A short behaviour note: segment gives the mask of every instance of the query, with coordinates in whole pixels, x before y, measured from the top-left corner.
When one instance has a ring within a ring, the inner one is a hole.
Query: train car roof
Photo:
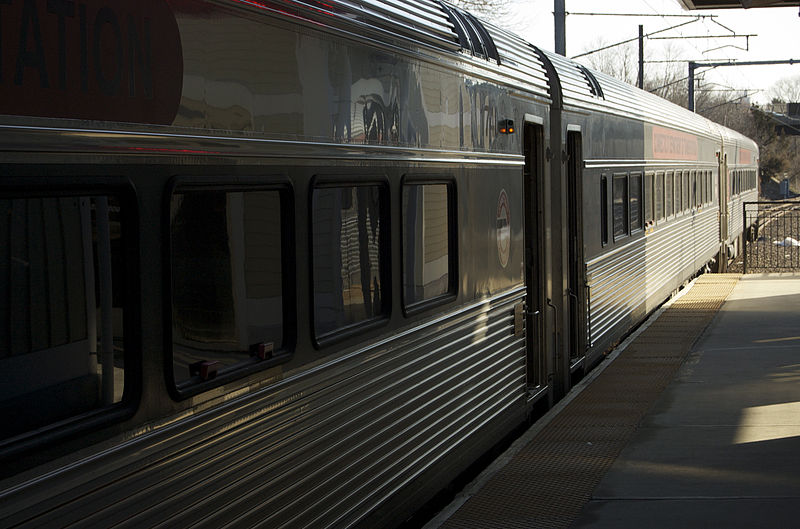
[[[558,73],[561,86],[563,106],[567,109],[585,109],[625,116],[636,119],[683,130],[701,135],[719,137],[716,125],[708,119],[664,99],[606,74],[585,67],[567,58],[547,51],[543,51]]]

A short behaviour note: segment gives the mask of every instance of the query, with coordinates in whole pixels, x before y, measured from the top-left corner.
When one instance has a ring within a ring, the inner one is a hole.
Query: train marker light
[[[499,122],[499,132],[502,134],[511,134],[515,133],[515,129],[513,120],[506,119]]]

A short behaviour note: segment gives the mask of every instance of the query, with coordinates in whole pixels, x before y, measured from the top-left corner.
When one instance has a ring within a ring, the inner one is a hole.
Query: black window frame
[[[600,184],[600,213],[601,243],[601,247],[607,246],[609,242],[608,219],[608,210],[609,206],[608,199],[608,176],[604,174],[605,175],[601,175]]]
[[[247,377],[251,375],[291,361],[295,353],[297,334],[296,257],[294,249],[295,239],[295,221],[294,191],[289,179],[282,175],[271,175],[259,172],[251,176],[238,174],[233,176],[180,175],[172,177],[167,184],[164,199],[164,224],[166,228],[164,240],[164,348],[164,374],[168,390],[173,399],[180,401],[212,389]],[[262,360],[253,355],[252,362],[237,364],[221,370],[212,378],[204,380],[199,375],[181,383],[175,381],[173,362],[172,306],[173,298],[172,280],[173,270],[172,264],[171,201],[174,194],[182,191],[252,192],[259,191],[276,191],[280,193],[281,209],[280,215],[281,225],[283,328],[283,344],[275,344],[270,356]]]
[[[612,209],[612,229],[614,242],[630,236],[630,213],[629,196],[630,198],[628,175],[627,173],[614,173],[612,176],[612,199],[611,203]],[[618,231],[617,226],[617,216],[614,211],[616,199],[616,185],[617,181],[625,183],[625,195],[621,203],[623,205],[624,211],[620,218],[624,219],[624,230]]]
[[[54,169],[41,165],[31,166],[1,165],[0,170],[5,176],[0,181],[0,197],[10,199],[26,199],[72,197],[117,197],[122,215],[120,223],[125,263],[123,289],[125,293],[125,306],[123,312],[123,355],[125,366],[123,376],[123,393],[120,401],[77,414],[25,432],[0,440],[0,460],[11,471],[16,464],[26,467],[27,459],[17,459],[39,450],[58,446],[65,441],[128,419],[134,415],[141,399],[142,384],[141,333],[140,252],[139,208],[135,189],[129,178],[106,166],[84,166],[75,164],[66,173],[61,166]]]
[[[439,306],[453,302],[457,299],[459,261],[458,256],[458,238],[457,183],[455,178],[441,177],[412,174],[405,174],[401,180],[399,201],[401,225],[400,227],[401,235],[400,253],[401,257],[400,283],[401,287],[400,299],[404,316],[409,317]],[[447,292],[430,298],[408,303],[406,299],[404,282],[406,256],[403,247],[405,239],[405,226],[402,220],[404,215],[403,202],[404,190],[406,186],[423,186],[425,185],[445,185],[447,190],[448,220],[448,287]]]
[[[628,210],[629,220],[628,225],[630,234],[634,234],[644,229],[644,217],[643,213],[644,191],[644,177],[642,172],[635,171],[628,174]],[[638,197],[634,200],[633,188],[632,184],[634,180],[638,180]],[[634,219],[634,210],[633,205],[636,200],[637,206],[638,216]]]
[[[654,216],[656,223],[666,220],[665,186],[665,171],[656,171],[654,192],[655,196],[654,211]],[[660,201],[660,208],[659,205],[659,199]]]
[[[389,323],[392,313],[392,258],[391,191],[389,179],[384,175],[333,175],[317,174],[311,180],[308,190],[307,204],[308,216],[309,303],[310,327],[312,342],[316,348],[321,349],[331,345],[385,326]],[[380,281],[382,310],[381,315],[343,326],[333,331],[318,334],[316,330],[315,312],[313,223],[314,219],[313,203],[314,191],[323,188],[343,188],[360,186],[378,186],[381,194],[380,203],[381,240],[379,244]]]
[[[665,179],[665,219],[674,218],[676,213],[675,204],[675,171],[671,170],[666,172]]]

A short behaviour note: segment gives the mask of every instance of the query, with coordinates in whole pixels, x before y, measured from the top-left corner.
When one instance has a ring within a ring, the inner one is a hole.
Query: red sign
[[[657,159],[672,160],[698,160],[698,142],[697,137],[690,134],[677,131],[661,127],[653,126],[652,131],[652,150],[653,158]]]
[[[170,124],[174,121],[182,94],[183,66],[181,42],[177,23],[169,7],[161,0],[130,0],[110,2],[106,0],[0,0],[0,114]]]
[[[744,164],[751,164],[752,162],[752,155],[751,151],[745,149],[739,148],[739,163]]]

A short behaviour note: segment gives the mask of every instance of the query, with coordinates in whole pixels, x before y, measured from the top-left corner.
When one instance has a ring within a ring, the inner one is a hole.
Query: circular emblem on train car
[[[0,114],[161,124],[172,124],[177,113],[182,93],[183,61],[180,31],[170,7],[163,0],[133,1],[82,0],[78,2],[39,0],[2,2],[2,46],[0,50]]]
[[[499,262],[504,269],[507,265],[510,257],[511,237],[511,215],[508,197],[505,190],[502,188],[497,202],[496,221],[496,234]]]

